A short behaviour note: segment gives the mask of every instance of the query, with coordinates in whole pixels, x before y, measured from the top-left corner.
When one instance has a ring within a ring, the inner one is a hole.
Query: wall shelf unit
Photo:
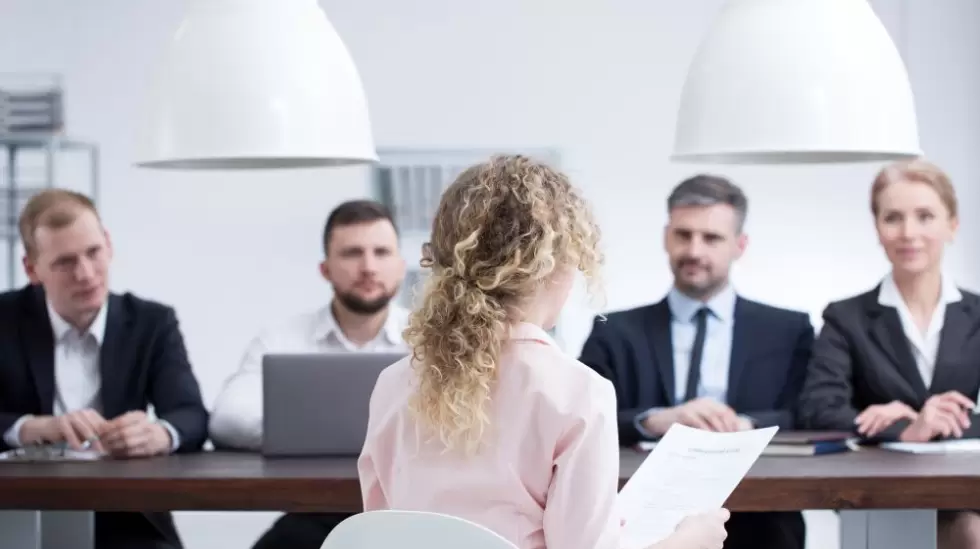
[[[57,133],[41,132],[16,132],[12,133],[0,133],[0,202],[0,213],[3,217],[2,229],[7,251],[7,286],[12,289],[17,283],[17,271],[20,263],[18,255],[20,240],[18,229],[18,220],[21,209],[32,196],[43,189],[60,186],[60,169],[68,155],[82,154],[87,167],[84,171],[87,182],[74,180],[68,187],[86,193],[93,201],[98,202],[99,188],[99,149],[96,144],[67,137]],[[72,178],[77,177],[76,170],[72,170]]]

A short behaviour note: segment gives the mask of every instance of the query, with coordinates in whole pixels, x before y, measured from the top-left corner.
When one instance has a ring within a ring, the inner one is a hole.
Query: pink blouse
[[[619,459],[616,399],[611,383],[578,361],[565,355],[543,329],[527,323],[516,325],[501,357],[498,380],[490,408],[491,426],[485,433],[486,447],[473,457],[445,451],[437,439],[431,442],[419,431],[407,405],[413,390],[414,375],[407,357],[383,371],[372,394],[367,437],[358,465],[365,511],[389,509],[430,511],[458,516],[492,529],[522,549],[618,549],[620,542],[620,518],[615,508],[618,489]]]

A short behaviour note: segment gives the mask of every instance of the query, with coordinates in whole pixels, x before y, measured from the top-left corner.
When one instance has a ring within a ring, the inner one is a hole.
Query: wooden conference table
[[[200,454],[127,461],[23,463],[0,462],[0,549],[91,548],[91,511],[336,511],[357,512],[362,507],[355,458],[269,459],[246,453],[210,452]],[[980,456],[968,454],[926,455],[903,454],[870,448],[851,453],[811,457],[761,457],[726,504],[732,511],[764,511],[824,509],[842,510],[842,549],[918,549],[935,547],[935,509],[980,508]],[[621,457],[621,482],[625,482],[641,462],[645,454],[625,449]]]

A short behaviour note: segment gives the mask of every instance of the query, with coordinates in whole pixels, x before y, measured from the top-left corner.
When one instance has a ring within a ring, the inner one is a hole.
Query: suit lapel
[[[27,347],[27,358],[31,375],[33,379],[42,414],[53,414],[55,394],[55,345],[52,326],[48,314],[44,291],[38,287],[32,289],[29,302],[25,304],[27,321],[22,326]]]
[[[977,384],[977,378],[980,373],[974,369],[962,367],[966,344],[977,333],[978,321],[972,300],[965,294],[962,301],[948,304],[935,363],[934,375],[929,391],[934,394],[954,389],[962,391]],[[976,395],[965,395],[970,399]]]
[[[734,323],[731,342],[731,352],[729,364],[727,395],[728,405],[736,404],[740,381],[746,365],[751,342],[755,340],[755,319],[748,309],[744,300],[736,298],[733,319]]]
[[[673,349],[671,327],[671,313],[666,298],[652,306],[649,312],[649,319],[647,331],[650,337],[646,338],[650,346],[651,353],[655,360],[665,400],[669,406],[675,405],[675,391]]]
[[[869,332],[870,337],[886,355],[895,366],[896,370],[908,384],[917,400],[924,401],[928,395],[928,390],[917,367],[910,345],[905,335],[898,313],[894,308],[881,305],[877,302],[878,292],[869,292],[869,301],[867,305],[869,317]]]
[[[120,371],[120,352],[126,339],[128,322],[118,296],[110,293],[109,304],[106,314],[106,325],[102,344],[100,350],[100,360],[99,365],[101,380],[100,398],[102,403],[103,415],[108,419],[114,418],[122,413],[121,393],[125,383],[124,372]]]

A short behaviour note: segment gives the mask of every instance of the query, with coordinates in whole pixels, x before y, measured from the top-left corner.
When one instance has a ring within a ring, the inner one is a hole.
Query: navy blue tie
[[[690,355],[690,359],[684,403],[697,397],[697,390],[700,379],[700,370],[706,334],[706,330],[707,316],[709,312],[708,308],[702,307],[696,313],[694,317],[696,324],[696,334]]]

